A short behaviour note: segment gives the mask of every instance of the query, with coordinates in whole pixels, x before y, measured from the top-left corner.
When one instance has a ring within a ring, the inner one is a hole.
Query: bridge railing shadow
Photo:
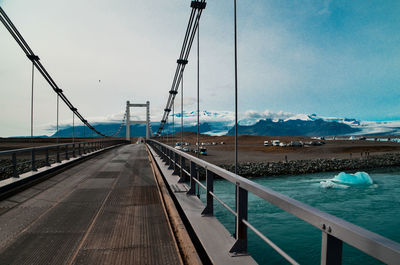
[[[251,230],[266,243],[276,251],[291,264],[298,264],[295,260],[255,227],[248,220],[248,192],[252,193],[260,198],[321,230],[321,264],[342,264],[342,254],[343,242],[356,248],[370,256],[387,264],[397,264],[400,260],[400,244],[370,231],[284,195],[219,167],[189,154],[154,140],[146,141],[158,154],[161,158],[180,178],[179,182],[189,181],[190,187],[187,195],[195,196],[196,185],[206,190],[206,205],[201,215],[209,216],[214,214],[214,198],[235,217],[236,227],[235,235],[236,242],[230,251],[232,255],[247,254],[247,229]],[[214,179],[216,175],[236,185],[236,209],[233,209],[214,194]],[[205,185],[200,181],[198,173],[199,169],[205,172]]]

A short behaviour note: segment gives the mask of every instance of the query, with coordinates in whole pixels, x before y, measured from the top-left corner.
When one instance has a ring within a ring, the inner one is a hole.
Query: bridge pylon
[[[130,103],[130,101],[127,101],[126,106],[126,140],[130,141],[130,125],[133,124],[146,124],[146,140],[149,139],[150,135],[150,102],[148,101],[146,101],[146,103],[139,104],[135,103],[137,104]],[[146,120],[144,121],[131,121],[130,116],[130,108],[133,107],[146,107]]]

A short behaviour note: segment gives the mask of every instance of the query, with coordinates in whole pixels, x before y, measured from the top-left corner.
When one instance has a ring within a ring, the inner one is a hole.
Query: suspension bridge
[[[125,113],[120,126],[115,133],[109,135],[99,130],[83,116],[67,97],[67,89],[61,89],[44,65],[3,9],[0,6],[0,20],[32,65],[31,82],[31,138],[26,139],[34,142],[34,74],[40,73],[57,96],[55,144],[0,151],[2,162],[0,188],[0,259],[2,264],[256,264],[249,252],[249,230],[278,253],[290,264],[299,264],[283,246],[279,246],[249,222],[248,192],[309,224],[321,232],[320,264],[342,264],[343,245],[347,244],[382,262],[389,264],[400,264],[400,244],[267,188],[238,175],[235,167],[235,172],[230,172],[201,159],[199,154],[200,52],[200,18],[206,7],[206,1],[191,1],[190,13],[171,87],[165,93],[168,97],[158,128],[154,134],[151,124],[150,99],[145,102],[126,102]],[[184,122],[184,73],[192,47],[197,40],[197,156],[174,148],[169,129],[175,134],[175,101],[177,94],[181,96],[180,143],[184,142],[183,126]],[[72,134],[71,141],[66,142],[59,137],[59,98],[72,113]],[[235,186],[235,206],[229,206],[214,190],[215,178],[221,178]],[[237,142],[237,72],[236,1],[234,1],[235,99],[235,166],[238,159]],[[218,221],[214,213],[215,203],[219,204],[232,215],[235,229],[232,233]],[[76,138],[74,132],[76,117],[91,131],[100,137],[94,139]],[[144,124],[146,128],[144,137],[132,139],[131,124]],[[131,108],[146,108],[146,120],[132,120]],[[120,138],[116,137],[125,127],[126,137]],[[289,235],[294,239],[303,235]]]

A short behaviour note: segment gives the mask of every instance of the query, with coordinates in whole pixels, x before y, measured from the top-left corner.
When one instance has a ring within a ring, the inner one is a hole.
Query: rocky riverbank
[[[239,164],[238,169],[238,174],[245,177],[254,177],[280,175],[292,175],[312,173],[325,172],[329,171],[362,170],[376,168],[400,166],[400,154],[396,153],[387,153],[389,154],[369,156],[360,158],[346,159],[326,159],[304,160],[297,160],[285,162],[248,162]],[[234,165],[218,165],[221,167],[234,173]]]

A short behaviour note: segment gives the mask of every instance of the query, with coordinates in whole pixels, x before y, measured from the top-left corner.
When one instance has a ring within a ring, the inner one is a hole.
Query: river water
[[[400,168],[392,168],[367,171],[375,183],[369,186],[351,186],[347,188],[342,186],[327,188],[319,183],[332,178],[340,172],[334,172],[289,176],[284,176],[257,178],[251,180],[293,198],[379,234],[400,243]],[[321,231],[272,205],[249,193],[249,200],[248,221],[301,264],[320,264]],[[287,264],[285,260],[249,229],[249,252],[259,264]],[[343,253],[343,264],[381,264],[380,262],[368,256],[354,248],[344,244]],[[233,208],[235,189],[233,184],[223,180],[215,180],[214,191],[221,199]],[[234,216],[214,200],[215,214],[230,232],[234,232]],[[204,191],[200,199],[204,200]]]

